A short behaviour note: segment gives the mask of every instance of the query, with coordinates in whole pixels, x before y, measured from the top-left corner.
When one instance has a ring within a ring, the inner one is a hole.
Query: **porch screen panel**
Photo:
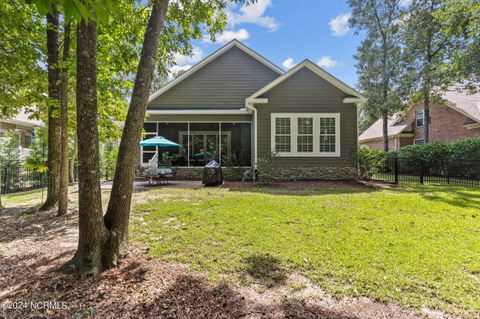
[[[159,155],[159,164],[178,166],[187,166],[187,147],[180,142],[179,132],[188,130],[188,123],[182,123],[170,122],[168,123],[158,123],[158,135],[164,137],[169,140],[182,145],[182,147],[158,147]]]
[[[223,166],[250,166],[251,164],[252,149],[251,130],[251,123],[221,123],[221,130],[222,134],[221,139],[221,158]]]
[[[190,166],[203,166],[213,159],[219,162],[219,135],[220,123],[196,123],[190,122],[190,137],[189,135],[190,145],[189,154],[190,160]]]

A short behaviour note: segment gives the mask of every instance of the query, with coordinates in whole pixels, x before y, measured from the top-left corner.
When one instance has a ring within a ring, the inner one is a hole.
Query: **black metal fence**
[[[46,185],[46,173],[33,170],[26,169],[22,167],[5,167],[1,169],[1,193],[4,194],[33,189],[42,187]]]
[[[480,159],[465,159],[452,161],[446,160],[444,161],[440,160],[433,162],[425,160],[421,158],[389,158],[373,177],[376,180],[396,183],[445,184],[473,187],[480,187]]]

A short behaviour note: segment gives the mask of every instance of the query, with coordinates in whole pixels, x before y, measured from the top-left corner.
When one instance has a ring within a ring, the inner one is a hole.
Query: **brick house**
[[[471,137],[480,137],[480,93],[469,95],[461,92],[453,91],[447,91],[442,96],[446,103],[431,106],[430,112],[430,133],[429,135],[430,141],[453,141]],[[423,103],[413,105],[406,112],[396,114],[389,119],[388,127],[389,141],[389,150],[395,150],[407,145],[424,143],[424,130]],[[359,146],[363,145],[378,149],[383,149],[382,119],[379,119],[363,133],[359,136]]]

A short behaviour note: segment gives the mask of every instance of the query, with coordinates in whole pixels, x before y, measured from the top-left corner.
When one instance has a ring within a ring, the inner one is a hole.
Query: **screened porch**
[[[211,160],[215,160],[223,166],[250,166],[252,154],[252,135],[250,122],[145,122],[144,127],[145,134],[143,138],[145,139],[157,136],[162,136],[171,141],[178,143],[182,147],[163,147],[149,146],[141,147],[141,162],[142,166],[147,166],[154,162],[158,162],[159,165],[167,165],[183,167],[196,167],[203,166]]]

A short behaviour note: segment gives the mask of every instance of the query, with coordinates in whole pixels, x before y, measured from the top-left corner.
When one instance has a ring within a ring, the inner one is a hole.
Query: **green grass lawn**
[[[149,245],[151,255],[170,261],[187,263],[196,271],[205,272],[211,280],[225,280],[236,283],[259,282],[267,287],[282,283],[286,273],[295,271],[309,278],[313,283],[338,296],[365,296],[384,301],[392,301],[418,308],[425,306],[449,312],[472,315],[480,311],[480,190],[437,186],[420,186],[391,190],[378,190],[363,188],[298,191],[259,189],[197,189],[193,190],[177,189],[160,190],[166,196],[137,206],[132,217],[132,237]]]

